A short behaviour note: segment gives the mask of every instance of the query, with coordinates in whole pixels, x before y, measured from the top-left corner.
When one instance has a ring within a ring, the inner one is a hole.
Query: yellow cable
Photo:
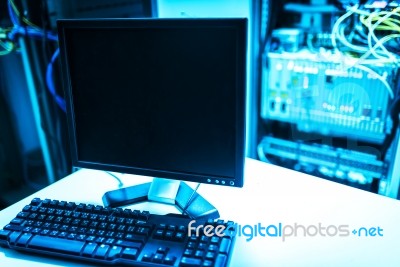
[[[379,46],[392,62],[394,58],[391,53],[383,46],[383,42],[377,38],[375,34],[375,30],[385,30],[394,31],[400,32],[400,26],[397,25],[400,21],[391,17],[392,16],[400,16],[400,14],[395,12],[400,11],[399,7],[390,12],[384,11],[371,13],[366,19],[365,15],[360,16],[360,20],[363,25],[367,27],[369,31],[368,36],[368,43],[370,50],[361,57],[365,59],[365,56],[372,54],[377,58],[381,59],[385,59],[385,57],[379,56],[376,52],[376,50]],[[390,38],[385,40],[384,42],[388,41],[389,39],[393,39],[396,37],[390,36]],[[372,37],[376,43],[372,46]]]
[[[11,42],[8,43],[8,44],[0,40],[0,46],[4,48],[5,49],[4,51],[0,51],[0,56],[3,56],[8,54],[12,52],[14,47],[14,44]]]
[[[372,42],[373,41],[377,44],[379,44],[379,46],[383,53],[386,54],[387,58],[394,58],[392,54],[380,43],[375,33],[375,29],[383,22],[393,15],[397,9],[396,9],[391,12],[383,12],[385,11],[370,13],[372,14],[368,17],[366,26],[369,30],[368,35],[368,45],[370,49],[370,50],[375,57],[378,58],[384,59],[386,57],[378,55],[378,54],[374,45],[374,48]],[[373,18],[377,22],[373,23],[372,23]],[[384,14],[383,18],[379,15]]]
[[[30,21],[25,17],[22,16],[22,21],[28,25],[37,29],[40,29],[40,27]],[[14,2],[14,0],[9,0],[12,7],[14,11],[18,18],[19,16],[20,18],[20,13]]]

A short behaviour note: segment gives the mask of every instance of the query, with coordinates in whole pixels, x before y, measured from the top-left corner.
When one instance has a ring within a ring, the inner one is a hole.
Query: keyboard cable
[[[120,178],[118,177],[114,174],[108,171],[105,171],[106,173],[113,177],[117,180],[119,184],[118,185],[119,188],[123,187],[124,185]]]
[[[192,219],[194,219],[190,214],[186,212],[191,203],[193,202],[194,198],[193,198],[194,196],[201,184],[199,183],[197,183],[197,185],[193,191],[186,204],[182,211],[182,214],[189,216]]]

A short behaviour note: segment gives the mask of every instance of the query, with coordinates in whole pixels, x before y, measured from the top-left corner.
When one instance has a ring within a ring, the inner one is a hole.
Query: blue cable
[[[29,26],[25,26],[23,27],[19,24],[19,20],[15,13],[14,12],[11,5],[11,0],[7,1],[8,5],[8,9],[9,15],[14,26],[13,30],[8,34],[9,39],[11,40],[15,40],[15,35],[19,34],[23,35],[27,35],[31,37],[39,38],[43,38],[44,34],[44,32],[42,31]],[[57,35],[56,35],[46,32],[46,38],[53,41],[58,41]]]
[[[20,26],[18,19],[13,11],[10,0],[8,2],[8,9],[9,15],[14,26],[12,30],[8,35],[9,40],[15,40],[16,35],[18,34],[22,35],[26,35],[30,37],[41,39],[46,36],[47,40],[58,41],[57,35],[52,34],[48,32],[44,33],[43,31],[33,28],[29,26],[23,26],[25,27]],[[65,100],[60,96],[56,92],[54,85],[53,76],[53,65],[57,58],[59,54],[59,49],[57,49],[53,55],[50,62],[47,67],[46,74],[46,84],[50,92],[54,98],[58,106],[65,112],[66,108]]]
[[[29,27],[23,27],[16,25],[8,35],[8,38],[11,40],[15,40],[15,36],[18,34],[25,35],[27,35],[31,37],[40,39],[43,38],[44,34],[43,31],[39,30]],[[49,40],[54,41],[58,41],[58,39],[57,35],[47,32],[46,33],[46,38]]]
[[[49,91],[54,98],[58,106],[65,112],[66,112],[66,105],[65,101],[62,97],[57,94],[54,86],[53,75],[53,65],[59,55],[60,51],[58,48],[54,53],[49,64],[48,64],[46,72],[46,83],[49,90]]]
[[[19,24],[18,20],[14,13],[12,9],[11,2],[10,0],[6,2],[8,2],[8,9],[9,15],[13,24],[15,25],[13,26],[18,26]]]

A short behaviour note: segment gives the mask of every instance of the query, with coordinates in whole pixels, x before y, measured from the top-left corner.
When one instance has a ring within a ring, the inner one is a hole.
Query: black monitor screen
[[[72,146],[73,162],[75,166],[207,183],[242,186],[243,176],[245,120],[246,32],[246,19],[132,19],[104,20],[58,20],[61,54],[63,62],[68,121]]]

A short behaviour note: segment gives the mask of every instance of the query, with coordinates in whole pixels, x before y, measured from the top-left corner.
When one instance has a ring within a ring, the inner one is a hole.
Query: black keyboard
[[[107,264],[146,266],[227,266],[231,255],[235,238],[235,225],[232,221],[212,220],[199,220],[193,223],[191,219],[185,216],[173,214],[169,215],[157,215],[144,211],[116,208],[111,208],[95,205],[35,198],[19,212],[15,218],[0,231],[0,245],[8,248],[35,253],[40,253]],[[198,226],[198,235],[194,229]],[[207,231],[202,231],[209,224]],[[189,235],[189,224],[191,230]]]

